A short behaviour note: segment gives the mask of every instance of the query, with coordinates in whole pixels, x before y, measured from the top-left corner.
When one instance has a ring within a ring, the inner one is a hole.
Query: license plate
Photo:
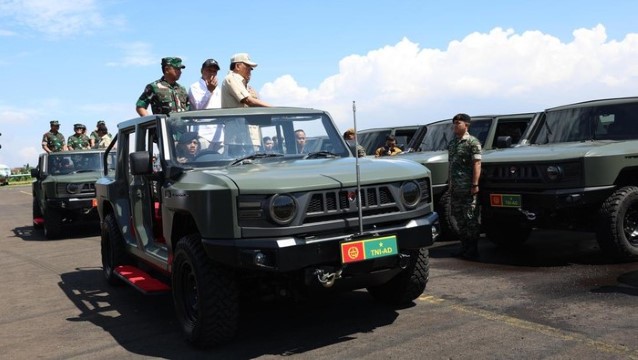
[[[388,236],[369,239],[366,239],[341,243],[341,251],[342,263],[344,264],[362,261],[377,258],[390,256],[398,254],[398,249],[396,235]]]
[[[515,194],[490,194],[490,205],[493,207],[502,207],[521,208],[522,202],[521,195]]]

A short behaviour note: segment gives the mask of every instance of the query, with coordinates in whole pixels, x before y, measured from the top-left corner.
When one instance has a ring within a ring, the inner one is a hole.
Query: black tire
[[[394,306],[398,306],[410,303],[422,294],[426,286],[429,279],[429,254],[427,249],[423,249],[410,251],[410,262],[406,268],[389,281],[381,285],[367,288],[368,292],[377,300],[383,303]]]
[[[627,186],[617,190],[608,198],[603,203],[600,210],[600,221],[597,233],[597,240],[602,250],[609,255],[618,260],[625,261],[638,259],[638,187],[634,186]]]
[[[508,248],[515,248],[519,247],[529,239],[532,229],[531,227],[520,224],[515,221],[507,221],[499,222],[492,220],[483,219],[483,225],[487,238],[493,243],[501,247]]]
[[[34,219],[33,225],[35,229],[42,229],[43,227],[42,223],[36,223],[35,220],[37,218],[42,218],[42,213],[39,207],[39,205],[36,198],[34,196],[33,201],[33,205],[32,209],[33,221]]]
[[[103,270],[103,274],[107,282],[112,285],[121,285],[125,282],[116,275],[115,276],[114,270],[117,266],[129,264],[129,258],[126,249],[126,245],[113,214],[107,214],[102,224],[101,233],[101,255]]]
[[[52,209],[47,209],[44,214],[44,234],[47,239],[56,239],[60,237],[62,233],[62,217],[59,212]]]
[[[194,346],[204,348],[226,343],[233,338],[237,330],[239,307],[239,291],[234,275],[231,271],[212,262],[207,256],[201,244],[201,238],[197,233],[183,237],[177,244],[174,258],[172,276],[172,293],[178,321],[182,327],[186,340]]]
[[[451,196],[449,191],[445,191],[441,197],[436,205],[436,210],[439,215],[440,233],[437,241],[450,241],[458,238],[458,227],[457,227],[451,212]]]

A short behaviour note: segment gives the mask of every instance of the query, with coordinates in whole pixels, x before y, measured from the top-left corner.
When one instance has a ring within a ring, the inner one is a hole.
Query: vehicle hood
[[[226,167],[219,169],[202,171],[209,176],[225,176],[237,185],[240,193],[267,193],[307,191],[321,189],[330,189],[356,186],[356,160],[353,156],[348,158],[303,160],[303,159],[260,162]],[[385,183],[414,179],[423,178],[429,175],[429,170],[417,163],[411,161],[398,159],[386,159],[360,158],[358,162],[361,182],[362,185]]]
[[[603,140],[599,141],[593,141],[566,143],[542,145],[529,145],[512,148],[495,150],[483,155],[482,163],[499,162],[505,162],[556,161],[587,157],[613,156],[619,154],[630,156],[633,154],[638,156],[638,140],[632,141],[624,141]]]
[[[442,150],[440,151],[435,151],[417,152],[402,154],[399,155],[399,158],[404,159],[415,161],[422,164],[448,162],[448,150]]]

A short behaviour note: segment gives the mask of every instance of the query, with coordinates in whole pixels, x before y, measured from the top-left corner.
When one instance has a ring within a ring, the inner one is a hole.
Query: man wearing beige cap
[[[269,104],[257,98],[256,93],[249,88],[248,83],[250,80],[252,70],[257,66],[257,63],[253,62],[247,53],[239,53],[232,56],[230,62],[230,71],[224,80],[222,85],[221,104],[221,108],[246,107],[269,107]]]

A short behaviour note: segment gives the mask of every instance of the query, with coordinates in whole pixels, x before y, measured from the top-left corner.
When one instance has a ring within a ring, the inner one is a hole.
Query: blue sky
[[[136,116],[134,104],[146,84],[161,77],[160,58],[167,56],[182,56],[186,67],[179,82],[185,86],[198,80],[201,62],[213,57],[222,65],[221,78],[226,74],[232,53],[248,52],[259,65],[250,80],[263,99],[274,105],[311,107],[329,110],[341,130],[352,126],[352,101],[357,101],[357,124],[359,129],[393,125],[421,124],[449,117],[458,112],[473,114],[526,112],[589,99],[636,95],[638,77],[638,1],[526,1],[316,1],[228,1],[100,0],[0,0],[0,70],[5,80],[0,95],[0,163],[15,167],[37,163],[41,138],[53,118],[61,121],[61,132],[68,138],[74,123],[83,122],[90,130],[102,118],[114,133],[119,122]]]

